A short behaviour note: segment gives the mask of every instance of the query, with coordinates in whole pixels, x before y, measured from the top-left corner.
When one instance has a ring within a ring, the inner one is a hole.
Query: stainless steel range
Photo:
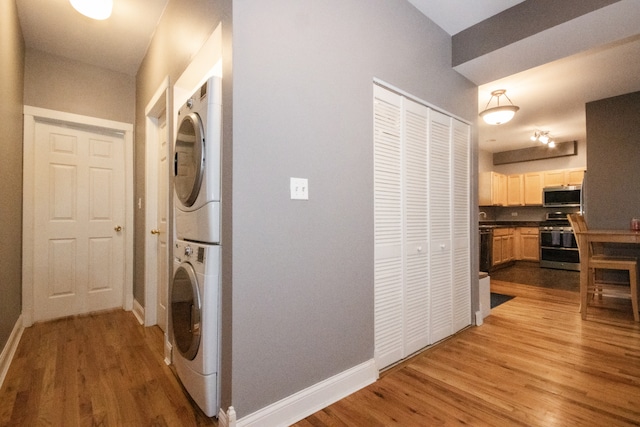
[[[546,214],[546,221],[540,224],[540,267],[558,269],[580,271],[580,262],[577,242],[565,213],[561,212],[554,212]]]

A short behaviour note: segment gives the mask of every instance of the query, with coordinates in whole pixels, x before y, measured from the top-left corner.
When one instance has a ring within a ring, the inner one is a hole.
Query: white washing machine
[[[222,117],[221,94],[221,78],[213,76],[193,94],[178,111],[178,129],[174,149],[174,177],[176,233],[178,239],[206,243],[218,243],[220,239],[220,192]]]
[[[220,262],[221,246],[201,244],[179,240],[175,242],[174,255],[174,273],[170,293],[171,334],[173,346],[173,362],[179,378],[193,399],[208,417],[216,416],[219,408],[219,382],[218,378],[219,366],[220,312],[219,296],[220,282]]]

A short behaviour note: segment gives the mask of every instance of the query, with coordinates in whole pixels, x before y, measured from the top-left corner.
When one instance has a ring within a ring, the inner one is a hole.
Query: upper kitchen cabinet
[[[532,172],[521,174],[504,175],[493,171],[489,172],[483,172],[479,174],[478,188],[479,206],[542,206],[543,202],[542,197],[543,188],[548,187],[568,185],[578,185],[582,183],[585,171],[583,168],[554,170]]]
[[[503,206],[507,204],[507,177],[508,176],[491,171],[492,172],[484,172],[479,174],[479,189],[478,193],[480,206]]]
[[[551,171],[544,171],[544,187],[548,187],[568,185],[577,185],[582,184],[584,176],[584,169],[581,168],[579,169],[555,170]]]
[[[542,205],[543,201],[542,199],[543,179],[543,172],[533,172],[524,174],[523,180],[524,184],[523,197],[525,205]]]
[[[521,174],[516,174],[507,176],[507,205],[512,206],[520,206],[525,204],[524,197],[524,176]]]
[[[542,205],[543,172],[533,172],[531,173],[509,175],[507,178],[507,206]]]

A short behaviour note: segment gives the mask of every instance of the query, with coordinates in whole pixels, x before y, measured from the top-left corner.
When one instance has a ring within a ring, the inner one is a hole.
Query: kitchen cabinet
[[[516,260],[532,261],[539,261],[539,229],[536,227],[520,227],[516,229],[515,238]]]
[[[525,205],[542,205],[543,201],[542,199],[543,179],[543,172],[531,172],[524,174],[523,182],[523,197]]]
[[[493,234],[493,253],[492,266],[494,266],[514,260],[514,228],[510,227],[495,228]]]
[[[584,177],[584,169],[580,168],[575,169],[558,170],[544,171],[544,186],[547,187],[569,185],[577,185],[581,184]]]
[[[585,172],[583,168],[554,170],[506,175],[491,171],[479,174],[478,188],[479,206],[539,206],[543,204],[542,196],[543,188],[548,187],[568,185],[578,185],[582,183]]]
[[[507,204],[507,177],[508,176],[491,171],[489,172],[484,172],[479,175],[478,189],[479,203],[480,206],[503,206]]]
[[[524,174],[515,174],[513,175],[508,175],[506,179],[507,179],[507,206],[521,206],[525,204],[524,199]]]
[[[567,183],[567,185],[581,185],[583,181],[585,171],[582,169],[575,169],[571,170],[567,170],[565,173],[565,179]]]
[[[470,182],[471,134],[469,125],[374,84],[373,162],[374,176],[374,351],[377,368],[386,367],[454,333],[471,324],[471,277]]]

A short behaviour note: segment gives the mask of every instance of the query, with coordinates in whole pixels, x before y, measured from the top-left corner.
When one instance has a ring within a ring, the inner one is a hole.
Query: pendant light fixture
[[[80,13],[90,18],[97,20],[105,20],[111,16],[113,5],[113,0],[70,0],[71,5]]]
[[[506,123],[512,119],[515,114],[519,109],[519,107],[515,106],[507,95],[505,89],[491,91],[491,97],[484,110],[479,114],[487,124],[494,125],[498,125]],[[500,105],[500,97],[503,96],[509,101],[510,105]],[[489,106],[494,97],[496,98],[497,106],[489,108]]]

